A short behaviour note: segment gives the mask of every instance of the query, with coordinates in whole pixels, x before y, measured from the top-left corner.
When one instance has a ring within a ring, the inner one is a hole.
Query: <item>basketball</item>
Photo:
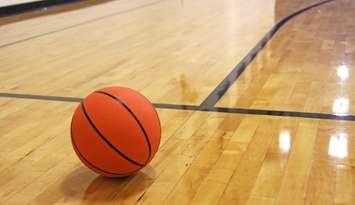
[[[101,175],[112,177],[120,177],[127,176],[136,172],[144,167],[151,161],[158,149],[160,142],[161,129],[158,115],[152,103],[146,98],[138,92],[128,88],[118,87],[107,87],[89,94],[78,106],[73,115],[71,125],[71,138],[73,147],[80,160],[89,168]]]

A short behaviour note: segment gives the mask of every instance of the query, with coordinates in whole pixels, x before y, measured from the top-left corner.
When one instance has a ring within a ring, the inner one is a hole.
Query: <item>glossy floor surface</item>
[[[352,71],[355,67],[355,23],[352,19],[355,11],[355,3],[351,1],[336,1],[319,7],[311,11],[306,12],[292,20],[286,25],[279,32],[259,54],[255,60],[251,63],[246,71],[227,92],[218,103],[219,106],[282,110],[344,114],[355,114],[354,100],[355,94],[355,75]]]
[[[355,2],[350,0],[335,0],[299,14],[282,26],[217,103],[217,107],[300,112],[314,114],[313,119],[300,116],[273,116],[272,112],[266,112],[262,115],[230,113],[216,110],[198,111],[177,106],[173,109],[158,109],[162,127],[162,141],[158,153],[150,164],[135,175],[121,179],[101,178],[81,164],[72,149],[69,130],[71,117],[77,103],[62,98],[51,101],[48,96],[81,98],[94,90],[111,85],[125,86],[138,90],[156,104],[192,105],[198,107],[204,100],[276,23],[298,10],[318,2],[314,0],[253,0],[249,1],[233,0],[156,0],[90,0],[28,13],[0,18],[0,204],[355,204],[355,122],[351,120],[318,119],[316,113],[335,115],[355,115],[354,101],[355,33]],[[31,95],[43,96],[42,100],[29,99]]]

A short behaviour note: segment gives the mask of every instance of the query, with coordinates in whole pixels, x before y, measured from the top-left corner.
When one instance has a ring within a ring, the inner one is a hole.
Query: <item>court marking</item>
[[[337,120],[350,121],[355,121],[355,115],[351,115],[343,114],[340,115],[327,113],[305,112],[293,111],[271,110],[258,109],[242,108],[213,107],[204,107],[196,105],[185,105],[175,104],[157,103],[153,103],[154,106],[159,109],[185,110],[190,111],[200,111],[222,113],[240,114],[253,115],[274,116],[287,117],[295,117],[317,119]],[[26,94],[4,93],[0,93],[0,97],[7,98],[31,99],[34,100],[55,101],[64,102],[73,102],[77,103],[81,102],[84,98],[70,97],[55,96],[35,95]]]
[[[6,93],[0,93],[0,97],[9,98],[17,98],[26,99],[43,100],[51,101],[68,102],[81,102],[83,98],[73,97],[52,96],[38,95],[24,94]]]
[[[199,106],[206,107],[213,107],[222,97],[227,91],[230,87],[239,77],[247,67],[253,60],[258,54],[272,38],[280,28],[290,20],[300,14],[306,11],[321,5],[334,1],[335,0],[325,0],[309,6],[305,8],[299,10],[287,16],[274,25],[270,31],[261,39],[253,49],[248,52],[248,53],[233,69],[218,85],[203,101]]]
[[[4,48],[10,46],[21,43],[38,38],[56,33],[74,28],[85,25],[102,20],[108,18],[131,12],[137,10],[155,5],[165,1],[168,1],[166,0],[160,0],[148,4],[144,4],[133,8],[118,12],[115,12],[111,14],[93,19],[89,20],[76,24],[66,27],[52,31],[36,35],[23,39],[8,43],[1,45],[0,44],[0,48]]]
[[[163,109],[185,110],[196,111],[205,111],[210,112],[229,113],[274,116],[295,117],[336,120],[355,121],[355,116],[344,114],[341,115],[325,113],[304,112],[292,111],[270,110],[256,109],[238,108],[216,107],[214,106],[218,101],[238,78],[241,74],[279,29],[291,19],[300,14],[315,7],[334,1],[335,0],[326,0],[314,4],[299,10],[284,18],[277,23],[272,28],[258,43],[226,77],[211,93],[199,106],[193,105],[166,104],[162,103],[153,103],[156,108]],[[71,97],[51,96],[24,94],[6,93],[0,93],[0,97],[11,98],[33,99],[38,100],[60,101],[63,102],[81,102],[84,98]],[[65,30],[105,18],[120,14],[121,12],[109,15],[68,27],[64,28]],[[162,0],[151,4],[140,6],[145,7],[165,1],[166,0]],[[53,31],[45,34],[41,34],[41,36],[53,33],[56,31]],[[56,32],[63,31],[63,29],[61,29]],[[35,36],[36,39],[40,36]],[[0,46],[1,49],[4,46]]]

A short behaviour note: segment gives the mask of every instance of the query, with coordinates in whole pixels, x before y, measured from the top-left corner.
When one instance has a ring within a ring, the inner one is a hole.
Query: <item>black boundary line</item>
[[[5,93],[0,93],[0,97],[9,98],[16,98],[27,99],[42,100],[51,101],[68,102],[80,102],[84,99],[83,98],[71,97],[53,96],[36,95],[26,94]]]
[[[245,69],[273,36],[281,27],[291,19],[303,12],[326,3],[331,2],[335,0],[326,0],[321,2],[317,3],[295,12],[279,21],[258,43],[229,74],[212,92],[199,106],[195,105],[184,105],[170,104],[156,103],[153,105],[157,108],[164,109],[185,110],[214,112],[243,114],[260,115],[275,116],[296,117],[320,119],[336,120],[355,121],[355,115],[340,115],[324,113],[299,112],[293,111],[264,110],[258,109],[233,108],[219,107],[213,107],[229,88],[237,79]],[[81,102],[83,98],[72,97],[52,96],[48,96],[25,94],[4,93],[0,93],[0,97],[45,100],[67,102]],[[82,25],[88,23],[119,14],[120,13],[116,13],[99,18],[59,30],[50,32],[45,34],[41,34],[41,36]],[[151,4],[156,4],[165,0],[161,0]],[[41,37],[39,36],[33,36],[31,39]],[[145,7],[150,5],[144,5],[140,7]],[[3,44],[0,48],[7,46]],[[25,41],[29,39],[25,39],[20,42]],[[137,7],[133,9],[139,8]],[[15,42],[11,44],[17,43]]]
[[[208,96],[199,106],[206,107],[213,107],[227,91],[229,88],[238,78],[246,68],[271,39],[281,27],[285,24],[291,19],[300,14],[315,7],[334,1],[335,0],[324,0],[326,1],[319,2],[297,11],[286,17],[281,20],[272,27],[272,28],[257,44],[233,69],[219,84]]]
[[[117,12],[104,16],[89,20],[76,24],[49,32],[36,35],[23,39],[16,41],[0,45],[0,48],[2,48],[17,44],[25,42],[30,40],[35,39],[52,34],[78,27],[84,25],[92,23],[98,21],[108,18],[116,16],[121,14],[128,13],[132,11],[144,8],[158,4],[167,0],[160,0],[158,1],[157,1],[139,6],[129,9],[122,11]]]
[[[229,113],[239,114],[256,115],[276,116],[308,118],[317,119],[339,120],[350,121],[355,121],[355,115],[340,115],[325,113],[303,112],[292,111],[272,110],[255,109],[239,108],[215,107],[204,107],[196,105],[184,105],[172,104],[158,103],[154,103],[154,107],[161,109],[183,110],[194,111],[204,111],[208,112]],[[0,97],[7,98],[34,99],[33,100],[57,101],[62,102],[80,102],[84,99],[80,98],[72,97],[48,96],[24,94],[0,93]]]
[[[145,163],[146,164],[147,164],[151,157],[151,144],[147,133],[142,124],[138,118],[132,110],[121,100],[117,97],[106,92],[102,91],[96,91],[93,93],[96,93],[108,96],[109,97],[117,102],[127,110],[135,120],[140,128],[144,136],[147,143],[148,149],[148,157]]]
[[[5,17],[30,11],[36,10],[49,7],[62,5],[65,4],[83,1],[88,1],[86,0],[41,0],[43,1],[30,2],[26,3],[22,3],[14,5],[4,6],[5,7],[0,7],[0,17]]]
[[[113,145],[99,130],[95,125],[88,114],[85,108],[84,102],[81,102],[81,107],[84,114],[89,123],[94,130],[105,143],[119,155],[128,161],[140,167],[144,167],[146,165],[137,162],[133,160],[128,157]]]
[[[351,121],[355,121],[355,115],[341,115],[325,113],[302,112],[294,111],[269,110],[258,109],[240,108],[215,107],[204,107],[193,105],[185,105],[163,104],[154,104],[157,108],[164,109],[184,110],[203,111],[209,112],[228,113],[240,114],[255,115],[277,116],[290,117],[295,117],[306,118],[319,119],[338,120]]]

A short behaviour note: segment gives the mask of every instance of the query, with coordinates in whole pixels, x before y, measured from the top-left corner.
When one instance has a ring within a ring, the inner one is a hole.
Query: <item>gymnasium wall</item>
[[[32,2],[42,1],[44,0],[0,0],[0,7],[2,7],[21,4]]]

